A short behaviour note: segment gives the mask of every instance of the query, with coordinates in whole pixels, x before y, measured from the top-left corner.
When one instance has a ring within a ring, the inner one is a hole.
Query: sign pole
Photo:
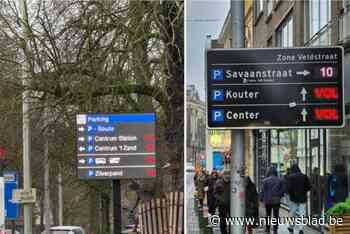
[[[113,207],[113,226],[114,234],[121,234],[122,232],[122,226],[121,207],[121,195],[120,180],[118,180],[114,179],[113,181],[112,179],[112,187],[113,193],[112,191]]]
[[[244,161],[244,130],[231,130],[231,171],[231,175],[230,217],[245,217],[245,195],[244,174],[245,170]],[[244,48],[244,37],[245,33],[244,26],[244,0],[231,0],[231,16],[232,48]],[[244,234],[244,227],[241,225],[231,225],[229,228],[231,229],[231,233]]]
[[[5,184],[2,184],[1,187],[1,195],[0,199],[1,205],[0,207],[2,208],[0,211],[1,215],[0,216],[0,230],[2,231],[6,229],[6,216],[5,211],[6,213],[5,204]],[[4,166],[5,152],[6,152],[5,148],[0,147],[0,176],[2,179],[0,180],[4,180],[4,176],[3,172],[4,170]],[[4,183],[6,182],[2,182],[0,183]]]
[[[23,111],[23,173],[23,190],[28,192],[32,190],[31,165],[31,145],[30,138],[31,140],[30,127],[30,101],[29,103],[30,91],[28,90],[24,90],[22,95],[23,101],[22,107]],[[27,25],[28,21],[27,4],[26,0],[19,0],[21,24],[25,44],[22,46],[26,46],[28,38],[28,29],[29,25]],[[28,234],[32,234],[33,230],[32,229],[33,222],[32,224],[32,203],[24,203],[23,206],[24,228],[24,233]],[[29,86],[29,82],[23,73],[23,80],[22,78],[23,87]],[[24,67],[24,70],[26,70],[27,63]],[[21,54],[24,56],[24,53]]]

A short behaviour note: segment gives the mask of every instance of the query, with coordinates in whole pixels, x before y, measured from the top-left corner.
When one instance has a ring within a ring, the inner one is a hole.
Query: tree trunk
[[[89,199],[89,204],[90,202],[89,209],[90,207],[89,218],[89,233],[98,233],[98,221],[99,219],[97,209],[98,211],[98,198],[97,193],[94,189],[90,189],[89,194],[90,194]]]

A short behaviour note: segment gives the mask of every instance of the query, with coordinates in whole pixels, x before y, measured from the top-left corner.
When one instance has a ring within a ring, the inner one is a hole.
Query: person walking
[[[311,184],[308,177],[302,173],[298,165],[294,163],[291,167],[290,175],[287,178],[287,192],[289,196],[289,208],[290,216],[295,218],[299,217],[303,217],[305,214],[305,204],[307,200],[307,194],[311,189]],[[292,224],[288,228],[289,233],[293,233],[295,229],[299,229],[299,234],[304,234],[302,228]]]
[[[203,203],[205,196],[205,192],[204,190],[206,182],[206,177],[205,170],[202,170],[198,176],[197,175],[196,181],[197,187],[197,197],[199,201],[199,209],[202,209],[203,207]]]
[[[218,173],[214,170],[213,170],[207,181],[208,190],[207,191],[208,207],[208,211],[209,215],[215,215],[216,207],[216,202],[215,198],[214,191],[215,184],[218,178]]]
[[[267,176],[263,181],[262,183],[261,200],[265,205],[267,219],[266,226],[266,230],[265,228],[266,233],[270,233],[270,226],[272,214],[274,219],[276,221],[279,217],[279,211],[280,207],[281,199],[283,196],[284,192],[282,180],[277,176],[277,169],[274,167],[270,167],[268,171]],[[273,221],[275,224],[273,227],[273,233],[276,234],[278,233],[278,222]]]
[[[249,219],[250,221],[254,221],[255,225],[250,224],[246,226],[246,230],[248,234],[252,234],[253,232],[253,228],[257,226],[257,224],[259,216],[259,199],[256,187],[254,183],[252,181],[248,175],[245,179],[246,196],[245,205],[245,217]]]
[[[323,177],[320,175],[320,171],[318,167],[315,167],[310,177],[311,189],[310,193],[310,197],[311,201],[310,200],[311,208],[311,216],[317,217],[321,217],[322,213],[323,205],[324,191],[325,185]]]
[[[220,228],[221,234],[229,234],[230,232],[230,227],[226,225],[225,218],[229,217],[230,213],[230,173],[229,171],[225,171],[222,177],[217,180],[215,184],[214,190],[214,194],[216,199],[216,203],[219,211],[220,223]]]

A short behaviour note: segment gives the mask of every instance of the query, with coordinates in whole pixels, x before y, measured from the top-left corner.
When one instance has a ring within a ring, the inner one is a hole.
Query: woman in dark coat
[[[210,175],[208,180],[207,181],[208,190],[207,191],[208,207],[208,211],[210,215],[215,215],[216,207],[216,201],[214,193],[214,190],[215,184],[218,178],[218,174],[216,171],[212,171],[211,175]]]
[[[259,214],[259,199],[257,191],[255,184],[251,181],[250,177],[249,176],[245,178],[246,193],[245,210],[246,210],[245,217],[249,218],[250,220],[254,219],[256,223],[258,222]],[[257,226],[258,225],[248,225],[246,228],[248,234],[252,234],[253,232],[253,228]]]

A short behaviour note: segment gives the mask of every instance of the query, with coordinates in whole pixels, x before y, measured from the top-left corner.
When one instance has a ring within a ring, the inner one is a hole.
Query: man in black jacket
[[[290,212],[290,216],[295,218],[304,216],[305,214],[305,204],[307,200],[307,194],[309,190],[310,192],[311,186],[310,181],[306,175],[302,173],[298,165],[294,164],[291,168],[290,171],[290,175],[287,177],[286,182],[286,186],[287,192],[289,196],[290,201],[289,204]],[[288,229],[290,233],[294,232],[295,225],[291,225]],[[303,230],[299,226],[299,234],[303,234]]]
[[[219,212],[220,222],[220,228],[221,234],[229,234],[230,232],[230,228],[226,223],[225,218],[228,218],[230,215],[230,173],[229,171],[225,171],[223,176],[216,181],[214,188],[214,192],[216,200],[216,204],[218,208]]]

